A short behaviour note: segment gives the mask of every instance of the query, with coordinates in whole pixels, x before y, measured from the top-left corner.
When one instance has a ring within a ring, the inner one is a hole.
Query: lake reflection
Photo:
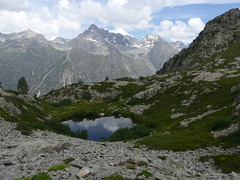
[[[83,121],[79,122],[75,122],[71,120],[64,122],[66,124],[70,127],[72,131],[74,131],[86,129],[88,132],[88,140],[98,141],[103,137],[107,139],[111,135],[117,130],[120,128],[129,128],[133,126],[132,120],[129,118],[125,118],[105,117],[101,117],[103,118],[98,118],[94,120],[90,120],[84,119]]]

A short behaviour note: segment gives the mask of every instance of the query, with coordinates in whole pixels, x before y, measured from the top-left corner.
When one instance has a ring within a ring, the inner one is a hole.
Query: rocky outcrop
[[[5,98],[1,97],[0,98],[0,108],[1,108],[11,116],[21,115],[22,113],[20,109],[11,102],[6,101]]]
[[[188,118],[183,120],[183,121],[180,122],[181,126],[188,127],[189,124],[197,120],[200,120],[204,117],[209,115],[220,111],[226,108],[226,106],[220,109],[214,110],[210,110],[206,112],[195,117]]]
[[[240,124],[236,123],[234,124],[233,124],[229,127],[223,130],[212,132],[214,137],[216,138],[218,137],[225,136],[229,136],[227,135],[232,134],[236,132],[237,130],[238,132],[239,125]]]
[[[224,74],[220,73],[215,72],[217,73],[205,72],[199,72],[201,73],[196,73],[193,75],[198,75],[191,81],[198,83],[200,81],[205,81],[212,82],[220,79]]]
[[[139,115],[143,113],[143,111],[148,109],[152,106],[150,104],[148,105],[137,105],[130,107],[130,111],[134,113]]]

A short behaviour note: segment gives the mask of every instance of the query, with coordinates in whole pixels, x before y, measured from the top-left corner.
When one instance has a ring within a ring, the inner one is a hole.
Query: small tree
[[[109,80],[108,76],[106,76],[105,81],[108,81]]]
[[[27,83],[27,82],[24,77],[21,77],[18,81],[17,89],[20,93],[27,94],[29,89],[29,87]]]
[[[1,81],[0,82],[0,88],[2,88]]]

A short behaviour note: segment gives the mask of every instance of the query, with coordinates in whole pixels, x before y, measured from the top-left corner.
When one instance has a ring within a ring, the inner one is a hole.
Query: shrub
[[[150,128],[154,128],[157,127],[157,122],[152,119],[147,119],[144,123],[145,126]]]
[[[70,99],[65,99],[61,101],[60,100],[60,104],[63,106],[68,106],[72,103]]]
[[[84,90],[82,94],[82,100],[90,100],[92,98],[91,94],[88,90]]]
[[[32,129],[27,123],[23,122],[18,122],[17,124],[17,128],[16,129],[20,131],[21,131],[22,134],[26,135],[30,135],[32,131]]]
[[[211,130],[214,131],[221,130],[227,128],[229,125],[230,127],[231,121],[231,117],[229,116],[225,117],[219,117],[214,119],[211,124]]]
[[[109,141],[116,141],[127,140],[140,138],[146,136],[150,134],[150,130],[147,127],[143,126],[135,126],[129,129],[130,128],[121,128],[117,130],[114,134],[109,137]]]

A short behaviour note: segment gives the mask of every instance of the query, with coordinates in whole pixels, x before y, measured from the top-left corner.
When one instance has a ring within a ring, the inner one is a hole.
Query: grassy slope
[[[231,93],[231,88],[239,84],[240,80],[240,76],[232,78],[223,78],[215,83],[206,82],[192,83],[185,77],[180,84],[185,84],[177,88],[182,92],[189,90],[196,91],[197,99],[195,102],[188,107],[183,107],[179,106],[181,101],[188,98],[189,96],[182,94],[177,94],[174,88],[170,89],[163,94],[159,94],[153,98],[160,101],[144,113],[144,117],[149,118],[149,117],[158,121],[157,133],[142,140],[140,142],[154,149],[164,149],[179,150],[196,149],[200,147],[204,147],[214,145],[222,145],[225,147],[229,147],[235,145],[240,144],[240,131],[225,138],[215,138],[211,135],[211,131],[223,129],[227,127],[233,122],[239,120],[231,115],[233,109],[232,104],[239,91]],[[192,123],[187,128],[179,126],[179,122],[188,117],[194,117],[208,111],[206,107],[210,104],[213,109],[219,109],[226,106],[226,108],[216,113],[207,116],[202,119]],[[229,48],[223,53],[221,58],[226,58],[228,62],[232,62],[234,57],[240,57],[239,46],[240,48],[240,43],[234,43],[229,46]],[[172,108],[178,109],[178,112],[185,113],[187,115],[172,120],[170,117]],[[202,93],[206,88],[211,89],[218,88],[211,93]],[[170,133],[162,133],[167,131]]]

